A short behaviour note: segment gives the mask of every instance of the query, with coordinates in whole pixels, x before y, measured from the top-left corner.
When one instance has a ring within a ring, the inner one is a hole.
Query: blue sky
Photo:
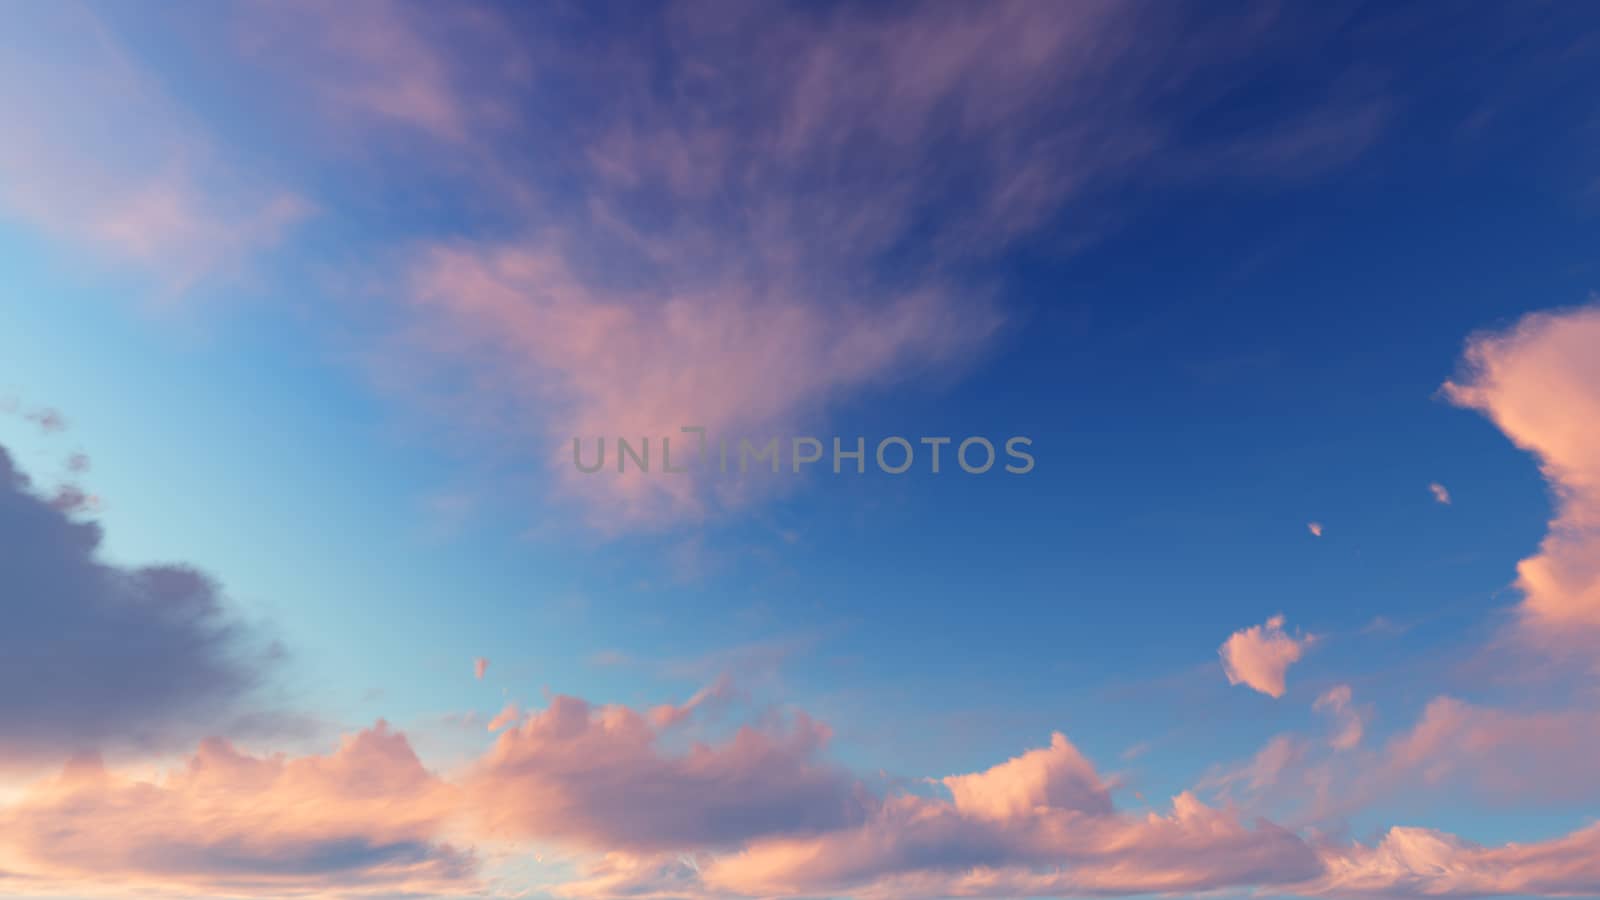
[[[257,751],[316,754],[383,718],[447,781],[499,740],[483,726],[510,702],[531,718],[557,694],[644,710],[709,690],[722,704],[688,735],[711,743],[800,714],[828,724],[827,764],[857,774],[874,796],[948,796],[922,780],[985,770],[1066,734],[1128,817],[1191,789],[1216,808],[1272,818],[1309,846],[1337,838],[1375,849],[1401,825],[1496,845],[1566,839],[1592,824],[1600,782],[1558,769],[1597,728],[1589,587],[1517,581],[1517,562],[1542,552],[1553,518],[1587,552],[1580,392],[1561,421],[1528,416],[1525,386],[1600,390],[1564,337],[1590,327],[1599,211],[1593,15],[1581,7],[1253,6],[1221,18],[1203,6],[767,7],[274,6],[243,4],[32,8],[1,46],[12,150],[0,151],[0,399],[0,443],[43,496],[70,481],[98,499],[61,512],[101,523],[105,565],[186,564],[210,575],[242,632],[282,650],[246,699],[184,713],[152,744],[95,732],[107,762],[158,768],[212,735]],[[654,433],[697,420],[726,435],[1028,435],[1038,465],[1026,475],[963,472],[581,481],[562,463],[570,435]],[[1407,790],[1370,790],[1444,697],[1476,711],[1456,743],[1492,750],[1399,775]],[[794,889],[851,895],[964,889],[903,860]],[[1295,646],[1282,692],[1225,673],[1218,646],[1254,626],[1269,647]],[[1328,694],[1344,685],[1363,726],[1360,747],[1327,750]],[[579,868],[605,841],[540,822],[528,838]],[[670,849],[709,858],[801,838],[781,830]],[[775,892],[742,868],[657,890]],[[21,785],[73,749],[54,739],[16,751]],[[1180,890],[1267,891],[1306,877],[1177,880]],[[479,850],[492,890],[513,890],[527,859]],[[1483,738],[1545,713],[1528,747]],[[1264,749],[1284,735],[1299,751],[1261,776]],[[1312,893],[1370,896],[1371,882],[1325,880]],[[1539,893],[1504,878],[1440,890]],[[236,890],[166,872],[165,889]],[[617,840],[616,849],[648,861],[661,847]],[[43,430],[30,414],[59,409],[68,427]],[[47,596],[7,596],[21,621]],[[1383,889],[1424,891],[1416,871]],[[1312,802],[1316,786],[1360,805]],[[1089,875],[1051,895],[1099,889]]]

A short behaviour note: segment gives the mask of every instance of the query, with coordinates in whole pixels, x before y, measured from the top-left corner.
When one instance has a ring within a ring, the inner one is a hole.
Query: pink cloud
[[[1078,810],[1091,813],[1108,813],[1112,810],[1111,796],[1092,765],[1060,732],[1053,734],[1050,748],[1033,750],[984,772],[946,777],[940,781],[952,794],[956,808],[965,815],[1004,820],[1048,808]]]
[[[517,721],[521,718],[521,709],[516,703],[509,703],[487,723],[486,730],[490,732],[496,732]]]
[[[479,657],[474,659],[473,669],[475,678],[481,680],[485,677],[489,664],[489,660],[483,657]]]
[[[742,726],[725,743],[693,743],[675,750],[652,718],[622,706],[595,707],[575,697],[557,696],[547,709],[529,715],[519,726],[501,733],[491,749],[461,781],[487,832],[497,837],[557,841],[594,849],[643,852],[713,847],[766,834],[816,831],[840,827],[860,816],[863,803],[852,778],[820,761],[819,754],[829,738],[829,729],[799,714],[788,725]]]
[[[1264,625],[1253,626],[1233,633],[1219,650],[1229,684],[1242,684],[1274,698],[1281,698],[1286,690],[1285,676],[1289,667],[1300,659],[1304,650],[1312,641],[1309,637],[1301,638],[1289,635],[1283,630],[1284,616],[1271,617]]]
[[[1451,495],[1446,487],[1436,481],[1429,484],[1429,489],[1436,502],[1442,505],[1450,505],[1452,501]]]
[[[398,151],[431,175],[442,174],[497,207],[496,225],[465,240],[423,239],[399,294],[407,303],[375,315],[392,339],[369,355],[381,381],[404,399],[466,426],[477,451],[522,474],[530,454],[602,529],[619,530],[702,520],[779,491],[775,486],[681,477],[579,477],[571,461],[571,438],[638,437],[671,437],[679,460],[692,441],[678,429],[698,425],[734,440],[805,432],[846,399],[933,376],[948,381],[997,340],[1008,317],[976,279],[997,250],[1038,235],[1066,208],[1137,176],[1195,178],[1159,157],[1208,158],[1207,171],[1294,172],[1358,154],[1379,130],[1378,104],[1342,97],[1309,103],[1305,122],[1226,137],[1213,152],[1190,154],[1173,93],[1232,81],[1226,67],[1247,55],[1271,17],[1228,22],[1229,41],[1200,40],[1175,17],[1147,15],[1140,6],[1096,1],[1062,13],[1022,1],[947,8],[736,14],[721,6],[668,4],[643,48],[630,33],[578,50],[555,29],[514,50],[494,9],[353,4],[303,11],[328,24],[304,42],[300,9],[244,31],[248,45],[352,137],[389,148],[396,128],[425,139]]]
[[[1440,797],[1483,804],[1496,809],[1586,809],[1600,798],[1600,777],[1590,763],[1593,748],[1600,739],[1600,715],[1586,708],[1512,709],[1475,705],[1450,697],[1433,698],[1412,725],[1378,743],[1365,740],[1365,728],[1371,710],[1358,708],[1340,686],[1324,693],[1313,707],[1333,720],[1333,732],[1326,742],[1316,743],[1291,735],[1275,735],[1252,759],[1209,775],[1201,784],[1247,803],[1252,810],[1271,811],[1278,820],[1299,825],[1327,825],[1372,804],[1405,798],[1417,802]]]
[[[1364,715],[1352,704],[1352,691],[1349,685],[1338,685],[1326,691],[1313,703],[1313,709],[1328,715],[1335,721],[1336,730],[1329,742],[1337,750],[1353,749],[1360,744],[1365,728]]]
[[[1443,832],[1423,828],[1399,827],[1390,829],[1376,846],[1329,847],[1323,852],[1327,874],[1316,882],[1300,887],[1296,893],[1344,897],[1418,898],[1423,897],[1474,897],[1520,895],[1557,896],[1593,896],[1600,893],[1600,825],[1592,825],[1556,839],[1528,844],[1509,844],[1499,847],[1480,847]]]
[[[1450,697],[1439,697],[1430,702],[1413,728],[1393,739],[1385,749],[1385,760],[1374,776],[1387,784],[1413,783],[1455,789],[1470,788],[1474,793],[1509,803],[1578,801],[1584,798],[1600,798],[1600,776],[1592,764],[1592,749],[1600,743],[1600,714],[1584,709],[1550,710],[1528,709],[1509,710],[1470,704]]]
[[[1533,454],[1556,496],[1555,516],[1537,554],[1518,563],[1516,583],[1524,598],[1518,612],[1529,633],[1553,644],[1569,644],[1600,625],[1600,358],[1592,349],[1600,344],[1600,308],[1589,306],[1567,311],[1529,315],[1505,332],[1476,336],[1466,346],[1464,375],[1443,385],[1445,396],[1456,404],[1482,412],[1519,447]]]
[[[291,226],[309,214],[312,206],[295,193],[252,176],[248,168],[220,154],[204,128],[189,119],[127,55],[89,9],[69,4],[33,8],[17,25],[30,31],[29,52],[9,53],[0,61],[0,97],[8,111],[7,139],[0,146],[0,210],[54,235],[95,249],[113,261],[150,273],[170,294],[182,293],[206,278],[234,272],[255,253],[276,244]]]
[[[183,766],[151,781],[106,772],[95,759],[72,765],[58,778],[31,786],[15,803],[0,808],[0,866],[43,890],[84,890],[84,884],[131,886],[170,892],[265,896],[337,892],[345,894],[460,891],[473,886],[474,858],[440,841],[443,824],[454,802],[453,791],[423,768],[405,739],[382,724],[346,739],[338,750],[325,756],[252,756],[219,739],[205,740]]]
[[[750,896],[813,896],[831,894],[878,898],[945,896],[1056,896],[1193,891],[1302,880],[1321,872],[1314,852],[1296,836],[1267,823],[1248,828],[1231,811],[1212,809],[1187,792],[1174,798],[1170,812],[1135,815],[1111,810],[1105,785],[1065,738],[1057,735],[1048,750],[1036,750],[984,772],[944,779],[955,797],[954,802],[908,795],[888,796],[864,823],[819,836],[775,837],[751,841],[744,850],[700,866],[708,888]]]
[[[958,362],[993,335],[999,320],[987,306],[934,291],[918,291],[872,304],[824,306],[788,294],[784,284],[763,290],[743,279],[662,295],[610,289],[575,271],[559,241],[548,238],[494,248],[436,247],[423,253],[412,283],[415,318],[397,345],[413,363],[419,353],[465,374],[465,388],[457,397],[475,419],[526,417],[505,427],[532,445],[550,447],[549,462],[571,494],[594,502],[596,523],[624,527],[705,515],[708,503],[738,504],[739,496],[713,493],[693,475],[662,474],[662,438],[670,439],[675,468],[693,463],[700,438],[680,431],[689,425],[707,428],[708,459],[716,459],[718,440],[781,434],[843,393],[910,378],[922,370]],[[606,437],[614,467],[617,436],[652,439],[653,474],[580,473],[573,462],[572,440],[581,437],[592,460],[596,440]],[[491,379],[495,384],[487,399],[475,393]]]

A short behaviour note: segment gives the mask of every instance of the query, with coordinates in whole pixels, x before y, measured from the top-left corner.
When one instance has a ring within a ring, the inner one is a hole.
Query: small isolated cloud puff
[[[1447,488],[1438,482],[1434,482],[1429,484],[1429,489],[1433,496],[1436,502],[1442,505],[1450,505],[1452,501],[1451,496]]]
[[[1587,306],[1573,310],[1529,315],[1505,332],[1476,336],[1466,345],[1464,375],[1443,385],[1444,394],[1452,403],[1484,413],[1517,446],[1534,454],[1556,497],[1555,516],[1537,554],[1518,563],[1516,584],[1524,598],[1518,611],[1529,634],[1554,645],[1582,639],[1571,630],[1600,628],[1600,353],[1600,307]]]
[[[489,660],[484,657],[479,657],[474,660],[473,669],[475,678],[481,680],[484,678],[489,665]]]
[[[1324,531],[1323,525],[1319,522],[1314,521],[1307,524],[1308,531],[1315,537],[1320,537],[1323,535]]]
[[[1284,632],[1285,618],[1281,615],[1270,618],[1264,625],[1254,626],[1234,632],[1218,650],[1230,685],[1242,684],[1274,698],[1282,697],[1286,690],[1285,677],[1288,667],[1301,658],[1304,648],[1311,642],[1311,638],[1297,638]]]

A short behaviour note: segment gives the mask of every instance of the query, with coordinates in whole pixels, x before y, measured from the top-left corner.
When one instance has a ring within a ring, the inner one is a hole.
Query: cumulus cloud
[[[1175,797],[1169,812],[1134,815],[1112,810],[1106,785],[1064,736],[1055,735],[1049,748],[1035,750],[983,772],[944,779],[954,801],[900,794],[885,798],[864,823],[818,836],[778,837],[753,841],[742,851],[701,866],[708,887],[747,896],[811,896],[837,894],[867,897],[992,896],[1057,896],[1205,891],[1217,887],[1300,881],[1321,871],[1315,853],[1299,837],[1264,822],[1249,828],[1230,811],[1210,808],[1188,792]]]
[[[526,441],[554,448],[548,457],[571,492],[600,506],[599,522],[622,528],[705,513],[705,488],[692,477],[660,475],[667,438],[678,469],[696,460],[701,439],[680,429],[698,425],[712,442],[757,436],[805,410],[816,410],[843,392],[909,376],[923,368],[960,359],[991,335],[999,321],[986,306],[936,290],[919,290],[866,307],[821,304],[786,287],[758,289],[744,278],[667,293],[606,289],[574,272],[567,251],[538,239],[499,247],[436,247],[420,254],[411,288],[416,320],[400,337],[407,359],[429,358],[493,372],[497,389],[473,416],[488,419],[538,407],[544,416],[526,418]],[[572,441],[607,439],[615,465],[617,436],[652,443],[654,475],[581,474],[574,465]],[[484,403],[476,378],[454,401],[471,408]]]
[[[1504,803],[1583,804],[1600,800],[1600,775],[1592,764],[1592,749],[1600,743],[1600,714],[1588,709],[1506,709],[1472,704],[1452,697],[1439,697],[1429,702],[1413,728],[1393,738],[1385,749],[1383,761],[1367,775],[1378,789],[1388,790],[1400,786],[1422,786],[1470,793]]]
[[[464,778],[463,786],[492,834],[526,839],[562,841],[599,850],[646,852],[716,847],[763,835],[826,830],[841,827],[862,816],[862,801],[854,779],[818,758],[829,737],[829,729],[800,714],[787,724],[744,725],[723,743],[694,742],[678,750],[671,745],[671,735],[652,720],[679,724],[681,716],[649,716],[623,706],[593,706],[577,697],[557,696],[546,709],[529,714],[517,727],[501,732],[492,748]]]
[[[1429,489],[1436,502],[1442,505],[1450,505],[1452,501],[1451,495],[1446,487],[1437,482],[1429,483]]]
[[[447,781],[425,770],[404,737],[380,722],[325,756],[259,756],[211,738],[179,766],[153,779],[109,772],[91,755],[0,803],[0,871],[25,891],[85,893],[84,883],[109,881],[153,893],[255,896],[380,894],[481,895],[486,885],[478,847],[512,860],[537,845],[573,850],[573,876],[541,887],[552,895],[578,898],[809,897],[897,898],[1122,895],[1247,889],[1289,895],[1384,896],[1586,892],[1593,884],[1594,829],[1541,844],[1483,848],[1426,829],[1395,827],[1375,846],[1329,843],[1182,791],[1165,810],[1118,810],[1112,785],[1064,735],[985,770],[928,781],[939,793],[878,792],[822,759],[828,729],[802,716],[764,717],[721,740],[691,740],[703,695],[683,704],[642,711],[559,697],[502,733],[484,755]],[[1546,755],[1530,761],[1551,783],[1579,778],[1595,736],[1592,722],[1480,709],[1441,699],[1410,732],[1361,762],[1391,785],[1475,778],[1513,760],[1501,749],[1568,747],[1565,759]],[[1310,745],[1284,737],[1273,741],[1251,766],[1252,791],[1276,785],[1302,763]],[[1317,708],[1335,714],[1350,710],[1350,693],[1337,687],[1320,697]],[[1375,788],[1357,778],[1348,783],[1354,794]],[[1525,796],[1528,781],[1501,786]],[[509,705],[498,726],[520,717]],[[1366,753],[1344,740],[1340,752]]]
[[[1516,896],[1592,896],[1600,893],[1600,823],[1549,841],[1491,847],[1478,846],[1449,834],[1425,828],[1401,827],[1391,828],[1376,846],[1328,847],[1323,853],[1327,874],[1315,883],[1303,886],[1296,893],[1343,897],[1398,898]]]
[[[1044,808],[1071,809],[1094,813],[1108,813],[1113,809],[1109,792],[1092,765],[1060,732],[1053,734],[1050,748],[1031,751],[981,773],[948,776],[940,782],[950,791],[957,809],[965,814],[996,819],[1006,819]]]
[[[1555,515],[1537,554],[1518,563],[1516,584],[1524,598],[1518,610],[1529,633],[1553,643],[1565,643],[1600,626],[1600,357],[1592,349],[1600,344],[1600,308],[1588,306],[1567,311],[1531,314],[1504,332],[1476,336],[1466,346],[1463,375],[1444,384],[1444,395],[1458,405],[1481,411],[1515,444],[1535,456],[1555,495]]]
[[[475,678],[481,680],[485,677],[489,664],[489,660],[483,657],[479,657],[474,659],[473,669]]]
[[[1323,536],[1324,528],[1320,522],[1314,521],[1307,524],[1308,531],[1314,536],[1319,537]]]
[[[1286,690],[1285,676],[1289,667],[1300,659],[1305,648],[1311,642],[1311,638],[1291,636],[1283,630],[1285,619],[1281,615],[1270,618],[1264,625],[1253,626],[1233,633],[1219,650],[1226,676],[1231,685],[1242,684],[1274,698],[1282,697]]]
[[[14,759],[44,757],[112,744],[164,745],[179,738],[186,741],[238,713],[240,703],[261,678],[276,651],[227,615],[217,584],[200,572],[180,565],[129,568],[108,564],[99,558],[101,531],[97,524],[72,518],[80,504],[39,497],[0,447],[0,621],[0,755]]]
[[[80,893],[85,884],[140,886],[160,893],[268,896],[465,891],[473,886],[474,858],[440,840],[443,827],[455,800],[451,789],[424,769],[404,737],[380,723],[345,740],[338,750],[325,756],[253,756],[219,739],[207,739],[181,767],[149,781],[107,771],[95,757],[78,760],[57,777],[34,785],[11,804],[0,808],[0,863],[23,887],[52,892],[67,888]]]

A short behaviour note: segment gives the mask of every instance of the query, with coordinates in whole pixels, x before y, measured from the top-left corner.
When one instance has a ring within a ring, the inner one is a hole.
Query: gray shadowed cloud
[[[35,493],[4,448],[0,448],[0,755],[13,759],[47,758],[110,745],[167,746],[230,720],[280,652],[227,616],[217,584],[200,571],[179,564],[126,568],[100,560],[102,533],[97,523],[75,519],[71,509]]]

